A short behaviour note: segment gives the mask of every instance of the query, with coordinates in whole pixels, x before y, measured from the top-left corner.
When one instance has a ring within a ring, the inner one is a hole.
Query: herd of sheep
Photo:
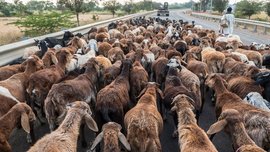
[[[236,152],[270,152],[270,80],[269,59],[270,51],[267,46],[258,44],[244,45],[238,35],[222,36],[211,30],[187,22],[166,19],[141,17],[127,20],[114,22],[105,27],[92,27],[86,36],[66,32],[63,39],[47,38],[38,42],[37,46],[29,48],[25,52],[24,56],[10,65],[0,67],[0,152],[11,152],[13,147],[8,142],[11,133],[16,127],[21,128],[27,133],[26,139],[31,145],[28,152],[70,152],[77,151],[77,142],[79,137],[83,145],[92,147],[86,151],[118,152],[122,151],[143,152],[163,152],[160,140],[160,136],[163,131],[164,123],[170,115],[173,119],[174,132],[171,132],[171,138],[178,138],[179,151],[186,152],[218,152],[215,146],[211,141],[215,134],[223,130],[228,134],[231,139],[233,148]],[[198,124],[201,114],[205,112],[204,102],[211,102],[215,109],[216,122],[205,132]],[[35,129],[47,123],[51,132],[39,139],[35,139]],[[91,141],[86,141],[85,136],[89,136],[84,131],[85,126],[97,134]],[[206,93],[211,94],[211,100],[207,100]]]

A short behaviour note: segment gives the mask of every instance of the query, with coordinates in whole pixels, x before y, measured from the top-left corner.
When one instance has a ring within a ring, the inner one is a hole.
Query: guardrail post
[[[235,25],[237,29],[239,27],[239,23],[236,22]]]
[[[268,28],[266,27],[265,26],[263,34],[267,34],[267,32]]]
[[[254,28],[253,32],[257,32],[257,25],[254,25]]]
[[[243,29],[247,29],[247,24],[245,22]]]

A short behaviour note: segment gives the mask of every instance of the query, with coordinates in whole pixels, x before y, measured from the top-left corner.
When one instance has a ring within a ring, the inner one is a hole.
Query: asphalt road
[[[174,130],[172,118],[170,117],[164,124],[164,128],[160,138],[161,140],[163,152],[179,152],[178,139],[171,136]],[[214,108],[210,100],[210,97],[208,92],[203,112],[201,114],[199,122],[200,127],[206,131],[215,121],[215,117]],[[13,149],[13,152],[24,152],[28,150],[30,146],[26,141],[26,133],[21,129],[15,129],[9,141]],[[219,152],[233,152],[230,138],[224,132],[220,132],[214,137],[213,142]],[[176,19],[181,19],[189,21],[195,20],[196,23],[208,28],[214,29],[217,28],[216,23],[209,22],[202,20],[186,15],[179,11],[172,11],[169,18]],[[38,139],[45,135],[47,133],[49,133],[48,125],[39,126],[41,125],[36,125],[35,129],[36,135]],[[248,35],[248,32],[243,32],[236,30],[236,34],[239,32],[242,39],[244,43],[253,42],[248,38],[244,34]],[[90,143],[93,139],[93,133],[86,128],[86,133],[88,144],[88,148]],[[85,152],[87,149],[83,149],[78,143],[78,152]],[[252,36],[252,38],[256,39],[260,39],[261,36]],[[263,39],[260,41],[264,41],[267,39]]]

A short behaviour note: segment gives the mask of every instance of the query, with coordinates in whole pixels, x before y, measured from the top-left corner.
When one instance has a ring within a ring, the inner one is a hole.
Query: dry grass
[[[9,23],[14,21],[18,18],[12,17],[0,17],[0,46],[3,45],[19,41],[22,39],[23,35],[19,28],[14,25],[8,24]],[[101,13],[103,14],[99,15],[99,20],[96,20],[96,21],[92,19],[93,15],[92,13],[87,13],[83,14],[80,14],[79,18],[80,20],[80,25],[84,25],[100,21],[112,18],[112,15]],[[76,21],[76,17],[75,15],[73,20]]]
[[[14,25],[11,25],[7,23],[13,22],[15,18],[0,18],[0,45],[8,44],[14,42],[18,41],[22,38],[23,34],[20,30],[19,28]]]

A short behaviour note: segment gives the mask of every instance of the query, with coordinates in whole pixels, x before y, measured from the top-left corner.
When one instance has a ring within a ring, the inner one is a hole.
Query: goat
[[[88,128],[95,132],[99,131],[98,130],[96,123],[92,117],[91,116],[92,113],[90,108],[86,102],[80,101],[76,101],[72,103],[67,105],[67,114],[65,118],[61,124],[58,128],[58,129],[51,133],[46,135],[36,142],[35,145],[31,147],[28,151],[29,152],[37,152],[41,151],[46,152],[59,151],[68,151],[73,152],[77,151],[77,141],[79,133],[79,129],[82,122],[83,120],[87,124]]]

